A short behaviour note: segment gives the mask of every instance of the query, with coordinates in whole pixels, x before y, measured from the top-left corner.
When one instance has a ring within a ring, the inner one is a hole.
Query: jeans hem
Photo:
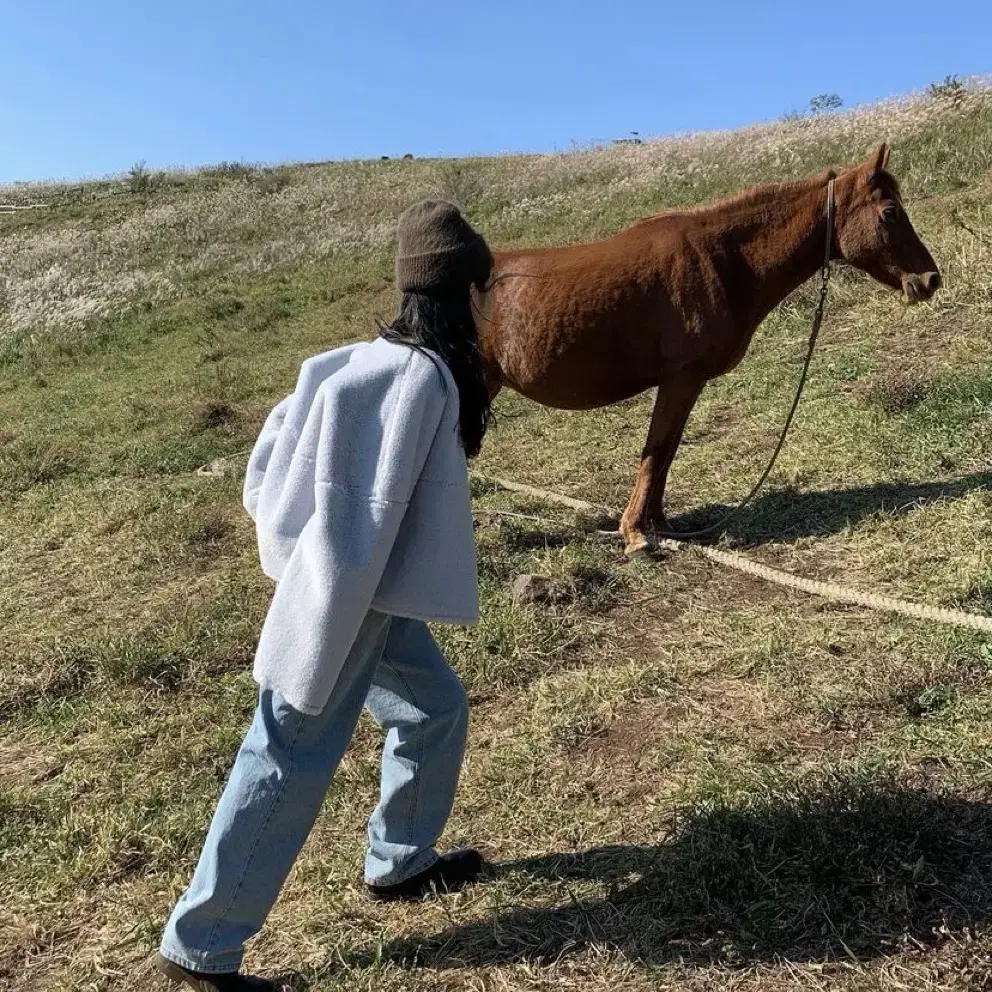
[[[377,887],[385,886],[398,885],[421,872],[426,870],[433,866],[440,858],[436,851],[431,850],[417,855],[399,870],[395,870],[381,878],[371,879],[366,875],[364,880],[366,885],[373,885]]]
[[[189,952],[182,952],[171,948],[164,943],[159,947],[159,953],[169,961],[185,969],[205,974],[221,974],[239,971],[243,960],[243,954],[220,956],[214,955],[204,952],[192,952],[196,957],[191,957]]]

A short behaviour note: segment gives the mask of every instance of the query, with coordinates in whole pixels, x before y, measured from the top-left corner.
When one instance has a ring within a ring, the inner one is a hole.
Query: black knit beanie
[[[427,200],[414,205],[401,215],[398,225],[398,251],[396,261],[396,276],[400,292],[426,292],[444,290],[474,283],[481,285],[486,281],[493,265],[493,257],[485,240],[462,215],[456,206],[448,202]]]

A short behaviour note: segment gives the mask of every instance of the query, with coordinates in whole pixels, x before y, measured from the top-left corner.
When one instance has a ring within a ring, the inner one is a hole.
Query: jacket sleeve
[[[314,511],[303,528],[283,570],[261,633],[255,660],[255,680],[280,692],[290,705],[306,713],[318,713],[324,707],[375,596],[415,486],[444,411],[445,399],[437,380],[424,375],[419,361],[411,371],[411,364],[388,386],[389,396],[375,396],[375,386],[363,382],[319,394],[312,415],[320,408],[321,429],[315,453]]]
[[[339,351],[316,356],[304,361],[294,391],[273,409],[266,420],[248,461],[242,495],[243,505],[256,524],[260,560],[264,573],[277,582],[298,536],[314,510],[315,464],[312,456],[321,427],[319,412],[314,410],[315,399],[324,384],[346,363],[347,354]]]
[[[243,506],[253,520],[257,522],[258,504],[262,487],[272,454],[285,422],[294,395],[290,395],[278,404],[266,418],[259,436],[251,452],[246,470],[242,498]]]

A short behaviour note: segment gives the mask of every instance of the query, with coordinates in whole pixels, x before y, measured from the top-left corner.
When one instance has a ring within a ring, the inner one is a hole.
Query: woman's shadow
[[[863,960],[934,942],[940,933],[992,922],[992,806],[897,784],[836,779],[816,787],[794,786],[735,805],[719,802],[697,810],[675,828],[671,842],[547,855],[493,865],[491,875],[539,878],[557,884],[557,906],[509,909],[437,932],[401,939],[345,960],[346,968],[388,964],[407,968],[452,969],[523,962],[551,963],[592,945],[640,962],[739,965],[785,959],[796,961]],[[569,887],[580,880],[602,882],[606,892],[597,898],[573,898]]]

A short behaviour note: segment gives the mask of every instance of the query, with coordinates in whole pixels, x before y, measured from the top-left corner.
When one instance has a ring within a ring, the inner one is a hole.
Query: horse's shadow
[[[344,960],[344,967],[393,966],[448,969],[527,962],[551,963],[592,946],[648,964],[666,963],[744,965],[784,959],[795,961],[865,960],[936,942],[941,933],[987,924],[992,918],[992,806],[914,788],[837,780],[823,788],[793,788],[738,805],[718,804],[697,811],[675,829],[671,842],[547,855],[493,865],[493,877],[524,876],[556,883],[557,906],[509,909],[433,933],[400,939]],[[591,880],[603,883],[607,892],[599,898],[576,898],[568,885]]]
[[[738,548],[756,547],[771,541],[790,541],[806,537],[821,537],[837,533],[878,513],[901,516],[917,509],[943,501],[958,499],[973,491],[992,488],[992,471],[976,473],[945,482],[885,483],[842,489],[802,492],[789,488],[774,490],[759,496],[724,528],[713,533],[712,538],[729,537]],[[716,524],[732,509],[731,505],[710,503],[672,518],[672,528],[676,531],[694,531]]]

